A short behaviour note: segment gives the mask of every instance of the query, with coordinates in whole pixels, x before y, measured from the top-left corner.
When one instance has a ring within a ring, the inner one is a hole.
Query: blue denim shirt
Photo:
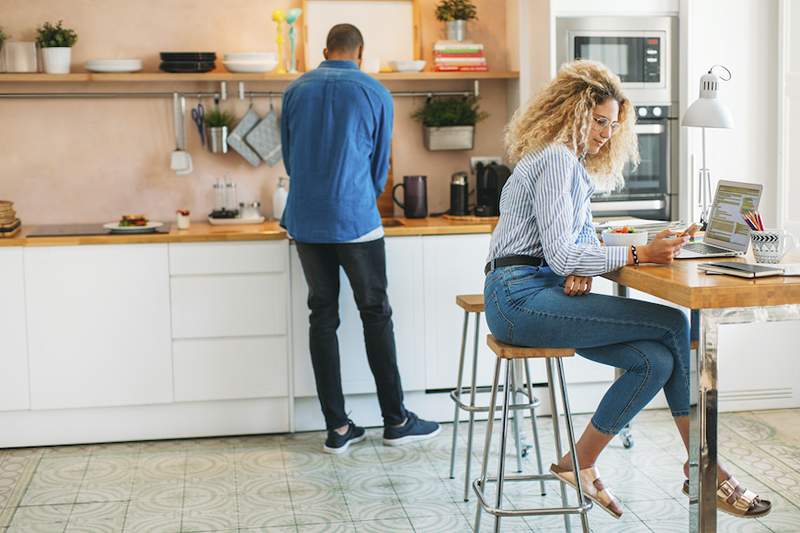
[[[387,181],[393,118],[393,103],[391,95],[379,82],[359,70],[356,64],[350,61],[323,61],[318,68],[305,74],[290,84],[283,98],[281,122],[281,134],[284,165],[292,181],[281,224],[296,241],[311,243],[339,243],[354,240],[381,226],[381,220],[376,201]]]

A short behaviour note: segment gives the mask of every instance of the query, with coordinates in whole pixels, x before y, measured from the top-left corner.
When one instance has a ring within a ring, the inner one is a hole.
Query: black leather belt
[[[501,267],[521,265],[536,266],[548,266],[544,258],[521,255],[515,255],[513,256],[508,256],[494,259],[486,264],[484,271],[487,274],[497,268]]]

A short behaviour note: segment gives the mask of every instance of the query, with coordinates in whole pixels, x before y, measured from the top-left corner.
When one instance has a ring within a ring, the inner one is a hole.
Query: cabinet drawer
[[[171,279],[172,311],[172,328],[173,338],[194,338],[281,335],[286,335],[287,291],[288,281],[285,274],[254,274],[248,275],[203,276],[176,277]]]
[[[194,401],[277,397],[288,396],[287,338],[283,336],[250,338],[190,340],[176,340],[173,344],[175,401]]]
[[[286,266],[288,255],[288,242],[283,240],[271,242],[225,242],[203,243],[185,243],[171,244],[169,248],[170,256],[170,274],[175,275],[259,273],[282,272],[286,270]]]

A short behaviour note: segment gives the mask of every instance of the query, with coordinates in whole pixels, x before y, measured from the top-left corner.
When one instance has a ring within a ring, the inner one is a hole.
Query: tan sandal
[[[733,516],[744,518],[758,518],[763,517],[770,513],[771,509],[771,502],[761,498],[754,492],[744,488],[741,485],[732,475],[727,479],[719,484],[717,492],[717,509]],[[689,497],[689,481],[685,479],[682,492]]]
[[[602,482],[599,478],[599,473],[596,467],[592,466],[579,471],[583,493],[587,498],[599,506],[612,516],[618,519],[622,516],[623,512],[620,502],[617,499],[609,490],[605,488]],[[573,470],[569,469],[563,469],[551,463],[550,472],[558,478],[574,488],[578,488],[577,487]]]

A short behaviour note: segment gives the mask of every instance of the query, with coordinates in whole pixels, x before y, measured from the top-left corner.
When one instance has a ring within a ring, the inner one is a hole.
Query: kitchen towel
[[[280,129],[277,113],[272,107],[265,117],[246,135],[245,139],[247,142],[269,166],[273,166],[282,160]]]
[[[260,120],[258,114],[251,106],[239,122],[234,128],[228,137],[228,145],[243,157],[248,162],[255,167],[259,166],[261,162],[261,158],[245,140],[247,135]]]

